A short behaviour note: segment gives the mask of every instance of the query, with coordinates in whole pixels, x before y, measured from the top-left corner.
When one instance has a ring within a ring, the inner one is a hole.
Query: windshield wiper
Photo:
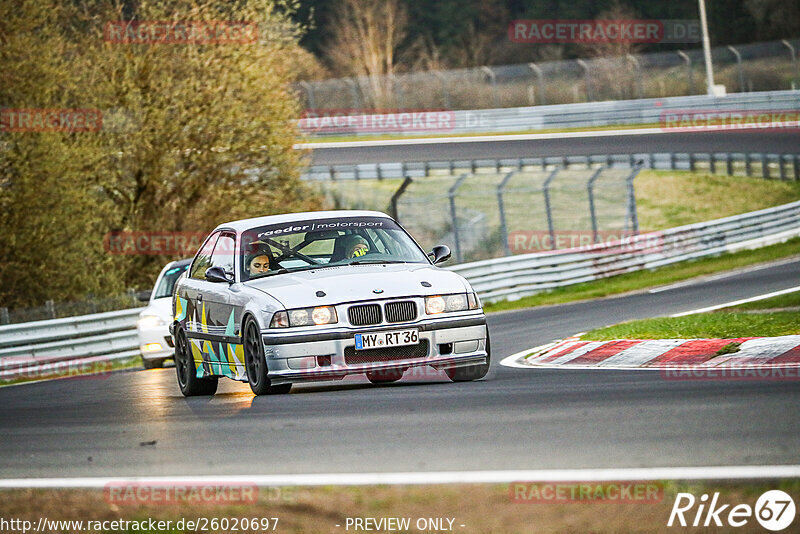
[[[371,260],[356,260],[348,263],[347,265],[373,264],[395,264],[406,263],[408,262],[397,260],[380,260],[375,259]]]

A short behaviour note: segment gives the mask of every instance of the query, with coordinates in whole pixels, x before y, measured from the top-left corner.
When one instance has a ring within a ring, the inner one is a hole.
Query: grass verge
[[[699,500],[701,494],[718,494],[719,505],[747,504],[752,508],[765,491],[779,489],[787,493],[797,502],[800,497],[800,482],[796,479],[734,482],[722,481],[641,481],[637,486],[652,485],[659,488],[655,498],[648,499],[627,497],[627,502],[603,496],[616,494],[610,490],[624,483],[581,483],[606,489],[583,498],[565,498],[576,483],[550,485],[560,488],[559,501],[519,499],[515,502],[512,487],[527,483],[503,484],[462,484],[415,486],[304,487],[259,488],[256,503],[228,504],[200,499],[185,503],[118,504],[101,490],[3,490],[0,505],[0,516],[28,521],[35,527],[43,516],[50,520],[109,521],[102,531],[107,533],[136,532],[160,533],[197,532],[233,532],[229,525],[234,518],[258,518],[259,528],[238,525],[237,532],[262,532],[260,518],[278,518],[274,531],[284,533],[364,531],[353,526],[353,518],[407,517],[411,525],[402,532],[431,532],[442,530],[468,534],[494,532],[513,533],[588,532],[605,533],[628,532],[664,532],[678,493],[691,493]],[[116,528],[109,522],[120,519],[131,521],[172,521],[171,526],[157,530],[147,529]],[[208,518],[207,529],[175,528],[176,522]],[[751,517],[743,532],[763,532],[755,518]],[[443,528],[432,528],[429,518],[443,520]],[[697,510],[696,504],[686,517],[690,524]],[[547,485],[547,481],[537,481],[538,488]],[[275,521],[268,519],[270,532]]]
[[[757,249],[738,252],[676,264],[649,271],[640,271],[624,274],[609,278],[556,289],[550,292],[537,294],[514,301],[506,301],[484,305],[485,311],[489,313],[544,305],[550,305],[604,297],[664,285],[705,275],[776,260],[800,254],[800,238],[794,238],[786,242]]]
[[[601,341],[619,339],[677,339],[710,338],[769,337],[796,334],[800,334],[800,323],[797,312],[777,312],[758,314],[743,312],[713,312],[673,318],[656,318],[631,321],[590,331],[583,335],[581,339]]]
[[[97,379],[109,377],[110,372],[141,367],[142,363],[140,356],[107,362],[96,362],[89,364],[84,364],[72,362],[60,362],[41,370],[32,370],[26,371],[26,376],[7,380],[0,378],[0,387],[33,382],[62,379]]]

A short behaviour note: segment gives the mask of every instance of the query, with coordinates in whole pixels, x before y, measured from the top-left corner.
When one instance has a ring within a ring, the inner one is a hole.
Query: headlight
[[[425,307],[427,315],[433,315],[445,312],[455,312],[480,308],[477,296],[473,293],[468,294],[456,294],[437,296],[425,297]]]
[[[334,306],[321,306],[315,307],[276,312],[273,316],[270,324],[270,328],[280,328],[306,326],[332,324],[339,322]]]
[[[161,317],[154,315],[144,315],[139,318],[137,322],[137,327],[144,329],[153,328],[161,326],[165,326],[167,324]]]

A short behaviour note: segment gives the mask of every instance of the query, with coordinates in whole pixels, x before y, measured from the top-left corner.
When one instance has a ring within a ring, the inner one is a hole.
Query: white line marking
[[[384,139],[360,141],[332,142],[308,142],[294,144],[294,149],[342,148],[354,148],[380,146],[395,146],[425,144],[445,144],[479,142],[512,141],[581,138],[642,135],[655,134],[684,133],[685,132],[665,132],[660,128],[642,128],[634,129],[545,133],[535,134],[490,135],[474,136],[429,138],[397,139]]]
[[[733,270],[714,275],[702,275],[698,277],[675,283],[650,289],[648,292],[652,294],[702,283],[723,279],[741,274],[745,274],[761,270],[775,267],[795,262],[799,259],[795,256],[784,260],[780,260],[766,264],[743,268]]]
[[[472,471],[354,473],[293,474],[220,476],[214,475],[191,476],[38,478],[0,479],[0,489],[27,488],[69,488],[98,489],[110,484],[162,484],[185,485],[211,483],[216,484],[252,484],[260,486],[329,486],[396,484],[405,485],[473,483],[508,483],[518,481],[591,481],[633,480],[704,480],[782,478],[800,478],[800,465],[741,465],[735,466],[678,467],[559,469]]]
[[[680,317],[695,314],[707,312],[748,303],[762,300],[781,295],[800,291],[800,286],[797,286],[785,289],[744,299],[729,302],[713,306],[693,310],[672,315],[669,317]]]
[[[532,353],[536,353],[548,350],[557,344],[562,340],[560,340],[545,344],[529,349],[527,349],[511,355],[498,362],[503,366],[513,368],[519,368],[530,369],[531,365],[526,364],[519,362],[524,358]]]

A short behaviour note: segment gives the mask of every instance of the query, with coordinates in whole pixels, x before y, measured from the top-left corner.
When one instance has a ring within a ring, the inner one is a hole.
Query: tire
[[[386,384],[395,382],[401,379],[406,369],[389,369],[385,370],[375,371],[366,373],[366,376],[369,381],[374,384]]]
[[[178,384],[182,394],[187,397],[192,396],[204,396],[213,395],[216,391],[218,384],[218,377],[200,378],[197,377],[195,364],[189,348],[189,343],[186,335],[182,328],[178,328],[176,336],[175,361],[176,372]]]
[[[159,368],[163,367],[164,360],[160,359],[148,359],[142,358],[142,364],[144,369],[152,369]]]
[[[454,382],[474,381],[484,377],[488,372],[490,366],[491,358],[490,340],[488,330],[487,328],[486,349],[487,355],[486,362],[483,364],[474,365],[456,368],[449,368],[445,370],[449,378]]]
[[[273,386],[268,377],[268,370],[264,354],[260,331],[259,327],[254,320],[248,319],[243,330],[244,336],[243,342],[244,346],[244,354],[246,371],[249,384],[254,394],[259,395],[287,394],[291,389],[292,383]]]

